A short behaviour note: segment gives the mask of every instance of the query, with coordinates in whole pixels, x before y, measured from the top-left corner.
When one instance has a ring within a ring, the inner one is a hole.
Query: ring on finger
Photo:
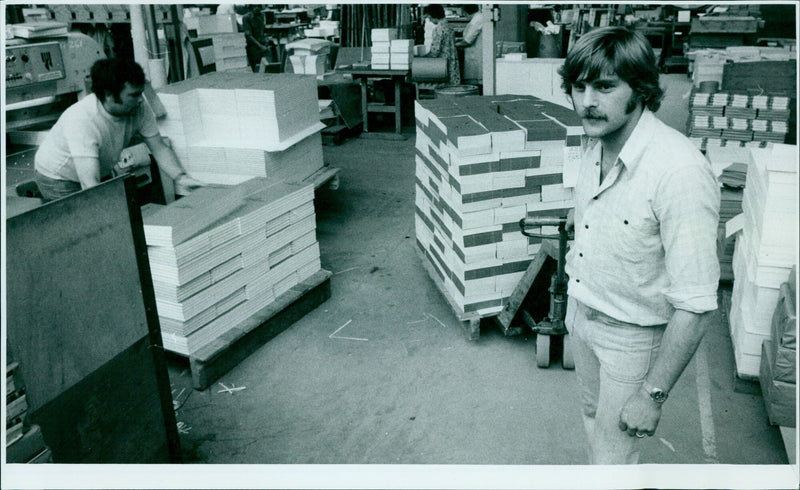
[[[645,433],[637,432],[636,432],[635,436],[638,438],[643,438],[647,435]]]

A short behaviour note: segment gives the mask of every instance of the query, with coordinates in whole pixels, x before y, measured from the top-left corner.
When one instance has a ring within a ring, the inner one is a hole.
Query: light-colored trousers
[[[628,398],[639,389],[655,360],[666,325],[654,326],[642,326],[619,321],[570,297],[565,322],[570,333],[576,372],[581,392],[582,416],[589,444],[588,449],[590,464],[637,464],[639,457],[639,438],[630,436],[619,428],[619,415]]]

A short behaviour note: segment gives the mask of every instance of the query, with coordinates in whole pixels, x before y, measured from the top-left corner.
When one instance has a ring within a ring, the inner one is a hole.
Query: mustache
[[[583,112],[582,117],[585,119],[594,119],[605,120],[606,116],[601,113],[596,111],[592,109],[587,109]]]

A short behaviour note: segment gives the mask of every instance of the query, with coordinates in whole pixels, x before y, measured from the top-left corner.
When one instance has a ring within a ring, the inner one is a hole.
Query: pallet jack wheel
[[[575,369],[574,359],[572,349],[572,343],[569,333],[562,336],[563,341],[562,358],[562,368],[566,370],[571,370]]]
[[[537,366],[541,368],[548,368],[550,364],[550,336],[539,333],[536,340],[536,354]]]

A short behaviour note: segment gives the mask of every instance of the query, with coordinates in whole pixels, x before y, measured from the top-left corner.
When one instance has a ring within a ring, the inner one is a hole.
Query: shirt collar
[[[646,148],[650,145],[651,137],[656,128],[657,120],[653,112],[645,107],[636,126],[626,141],[618,156],[619,160],[631,171],[637,166]]]

